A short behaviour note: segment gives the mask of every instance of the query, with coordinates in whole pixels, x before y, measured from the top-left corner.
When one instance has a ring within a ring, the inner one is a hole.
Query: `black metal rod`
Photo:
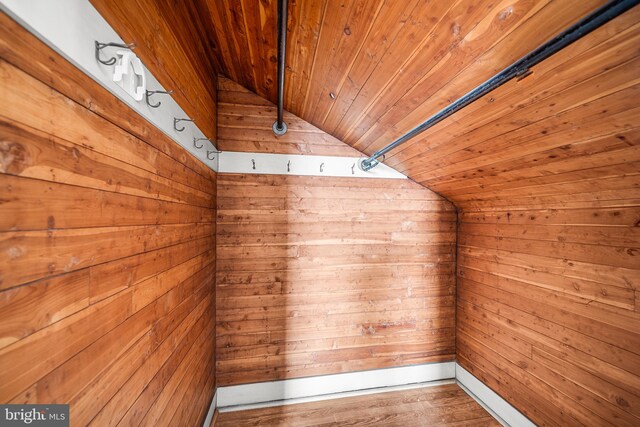
[[[517,61],[435,114],[419,125],[367,158],[361,161],[361,168],[366,171],[371,169],[379,163],[377,159],[416,136],[480,98],[514,78],[528,73],[529,69],[596,29],[640,3],[640,0],[613,0],[578,22]]]
[[[285,71],[286,40],[287,30],[288,8],[288,0],[278,0],[278,62],[277,101],[277,120],[276,127],[280,132],[285,130],[283,119],[284,89]]]

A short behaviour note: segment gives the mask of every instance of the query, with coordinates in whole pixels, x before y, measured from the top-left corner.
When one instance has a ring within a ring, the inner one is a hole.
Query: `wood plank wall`
[[[136,44],[135,53],[166,90],[173,90],[173,96],[176,101],[208,138],[216,138],[216,76],[221,67],[215,56],[208,54],[216,44],[207,18],[205,26],[202,9],[193,1],[154,0],[120,1],[116,0],[91,0],[92,4],[116,31],[125,42]]]
[[[251,92],[233,81],[221,76],[218,80],[218,149],[225,151],[234,151],[337,156],[362,157],[361,153],[332,136],[285,110],[283,118],[288,127],[287,133],[275,140],[272,127],[277,115],[277,107],[269,101]]]
[[[551,205],[527,208],[507,207],[462,212],[459,216],[457,302],[457,361],[539,425],[593,425],[632,426],[640,424],[640,249],[640,198],[577,203],[571,206]]]
[[[459,208],[457,304],[457,361],[540,425],[640,425],[640,112],[637,102],[640,78],[640,7],[634,8],[536,67],[532,76],[504,86],[429,131],[426,135],[389,159],[420,182],[448,198]]]
[[[16,403],[70,403],[71,425],[200,425],[214,393],[215,306],[214,302],[216,175],[96,83],[3,14],[0,19],[0,298],[0,401]]]
[[[220,174],[218,178],[217,267],[217,381],[220,386],[450,360],[454,357],[455,241],[456,214],[454,207],[441,197],[409,180],[394,180],[262,175]],[[320,153],[328,155],[357,155],[353,150],[292,115],[286,115],[291,130],[282,141],[274,137],[271,127],[275,116],[273,105],[223,79],[219,85],[221,145],[239,150],[280,150],[291,153]]]

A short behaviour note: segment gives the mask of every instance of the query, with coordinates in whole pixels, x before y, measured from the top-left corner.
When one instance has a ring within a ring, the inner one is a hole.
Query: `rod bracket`
[[[357,162],[358,164],[359,169],[366,172],[371,170],[375,167],[380,163],[378,160],[374,159],[366,158],[362,158]]]
[[[286,122],[282,121],[282,127],[278,127],[278,121],[275,121],[272,127],[274,134],[280,136],[285,135],[288,129]]]

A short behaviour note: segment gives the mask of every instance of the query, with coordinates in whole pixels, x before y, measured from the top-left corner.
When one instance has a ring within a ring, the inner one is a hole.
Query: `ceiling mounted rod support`
[[[640,0],[614,0],[609,2],[589,15],[526,55],[503,70],[430,117],[424,122],[368,157],[359,161],[359,167],[365,171],[369,171],[379,163],[378,159],[385,154],[425,131],[446,118],[514,78],[524,78],[531,73],[531,68],[586,35],[640,3]]]
[[[277,119],[273,125],[273,130],[276,135],[280,136],[285,134],[288,128],[283,118],[285,67],[286,63],[285,59],[286,49],[287,21],[288,21],[288,0],[278,0],[278,56],[277,97]]]

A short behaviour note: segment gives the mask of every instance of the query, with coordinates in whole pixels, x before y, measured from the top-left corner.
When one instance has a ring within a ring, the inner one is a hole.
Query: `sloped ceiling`
[[[523,0],[393,1],[361,1],[295,0],[289,2],[288,39],[285,108],[368,155],[414,127],[440,109],[604,3],[600,0],[542,1]],[[636,101],[639,94],[640,7],[635,8],[536,67],[531,76],[509,83],[391,153],[385,162],[463,206],[479,206],[506,198],[521,198],[523,204],[569,193],[624,191],[638,194],[640,110]],[[276,1],[200,0],[210,15],[215,48],[211,53],[221,65],[221,73],[269,100],[276,101]]]
[[[602,0],[463,0],[451,1],[429,0],[289,0],[285,109],[368,155],[419,124],[425,119],[606,2]],[[510,82],[389,154],[384,162],[467,209],[498,203],[569,203],[562,195],[605,200],[640,198],[639,108],[637,101],[640,88],[640,7],[636,7],[539,65],[525,79]],[[196,69],[216,71],[272,102],[276,101],[277,61],[277,0],[193,0],[189,8],[171,8],[171,0],[138,0],[156,4],[186,51],[193,45],[190,61]],[[152,53],[169,58],[158,63],[171,61],[170,54],[158,48]],[[120,4],[111,0],[92,0],[94,4]],[[184,27],[185,20],[195,25],[191,31]],[[120,23],[109,20],[118,31]]]

